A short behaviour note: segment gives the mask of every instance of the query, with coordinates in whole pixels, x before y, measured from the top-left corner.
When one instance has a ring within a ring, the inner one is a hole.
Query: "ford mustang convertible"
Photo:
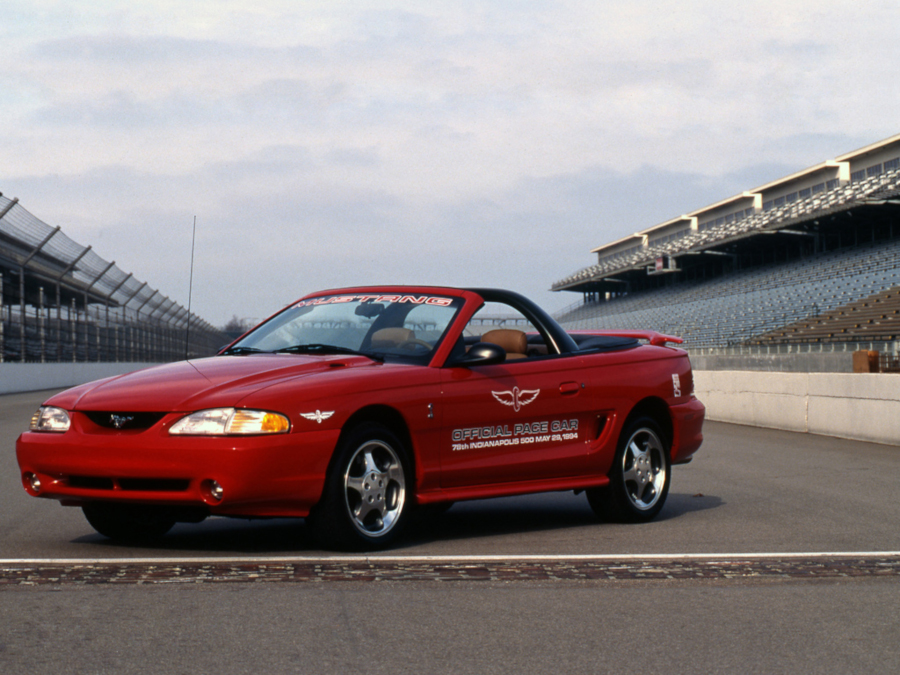
[[[254,328],[212,357],[167,364],[75,387],[46,400],[16,443],[23,488],[31,495],[82,508],[90,525],[107,537],[131,541],[163,535],[177,522],[198,522],[211,515],[247,518],[302,517],[325,547],[362,550],[385,547],[399,536],[417,509],[440,509],[457,501],[549,491],[583,491],[601,519],[639,522],[654,519],[665,503],[673,465],[689,462],[701,443],[705,407],[695,398],[688,354],[674,346],[680,339],[648,331],[565,331],[539,307],[517,293],[493,289],[381,286],[323,291],[303,297]]]

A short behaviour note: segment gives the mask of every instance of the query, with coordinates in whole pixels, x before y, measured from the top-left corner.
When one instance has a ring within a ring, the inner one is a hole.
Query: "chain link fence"
[[[61,232],[60,227],[51,227],[28,212],[19,203],[0,194],[0,362],[164,362],[211,355],[230,340],[221,330],[190,313],[182,306],[94,253],[91,247],[78,244]]]

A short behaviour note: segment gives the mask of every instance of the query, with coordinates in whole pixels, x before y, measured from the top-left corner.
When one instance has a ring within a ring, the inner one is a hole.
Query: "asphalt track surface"
[[[659,519],[644,525],[597,524],[583,496],[565,493],[463,503],[421,525],[395,549],[366,557],[317,550],[301,522],[211,519],[199,525],[180,525],[152,547],[114,545],[92,531],[78,510],[28,497],[21,486],[14,457],[14,440],[46,393],[0,396],[0,665],[0,673],[264,672],[471,673],[726,672],[897,673],[900,663],[900,448],[710,422],[703,447],[692,464],[675,468],[669,500]]]

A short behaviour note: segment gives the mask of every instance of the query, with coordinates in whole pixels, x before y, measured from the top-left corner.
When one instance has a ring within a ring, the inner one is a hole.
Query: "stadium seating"
[[[890,289],[867,297],[811,319],[800,321],[755,338],[752,342],[756,344],[805,344],[823,342],[829,343],[844,341],[850,339],[872,341],[893,341],[900,333],[900,285]]]
[[[679,284],[665,289],[635,293],[605,301],[583,305],[557,316],[557,320],[567,329],[621,329],[646,328],[683,337],[687,347],[716,347],[743,343],[789,324],[827,313],[878,293],[900,287],[900,240],[863,245],[810,257],[799,262],[772,264],[742,271],[712,280]]]

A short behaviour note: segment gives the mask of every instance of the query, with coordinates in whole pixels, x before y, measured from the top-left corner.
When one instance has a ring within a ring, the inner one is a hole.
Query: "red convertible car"
[[[251,330],[213,357],[168,364],[75,387],[46,400],[16,444],[23,485],[27,493],[81,508],[90,524],[104,536],[129,540],[160,536],[178,522],[198,522],[210,515],[244,517],[304,517],[324,546],[363,550],[386,546],[401,533],[416,508],[481,498],[560,490],[584,491],[598,517],[644,522],[656,516],[666,500],[673,465],[688,462],[701,444],[705,407],[694,397],[691,365],[685,351],[667,345],[681,340],[648,331],[567,333],[539,307],[521,295],[503,290],[383,286],[322,291],[300,299]]]

